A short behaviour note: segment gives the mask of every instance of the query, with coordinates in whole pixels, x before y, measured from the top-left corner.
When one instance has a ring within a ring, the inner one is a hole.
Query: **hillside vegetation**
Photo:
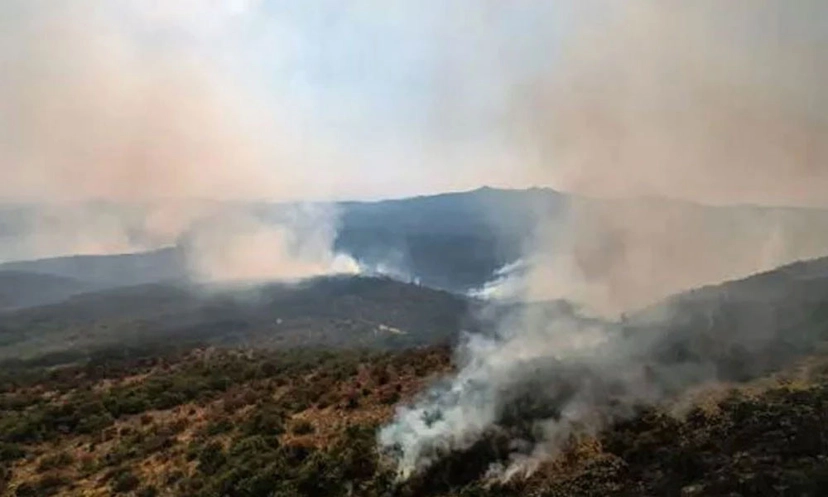
[[[828,482],[828,363],[820,356],[776,377],[734,388],[703,390],[678,405],[641,409],[638,414],[594,436],[572,439],[564,453],[529,478],[503,483],[485,481],[488,467],[506,452],[497,434],[463,453],[451,454],[428,472],[403,483],[395,482],[394,468],[377,453],[374,431],[393,414],[394,405],[415,395],[429,381],[451,370],[447,348],[427,348],[393,353],[355,352],[262,353],[209,349],[139,360],[104,358],[86,364],[55,369],[6,372],[0,392],[0,454],[2,469],[0,483],[6,495],[29,496],[53,495],[310,496],[485,496],[656,495],[824,495]]]
[[[558,456],[545,462],[532,475],[499,482],[489,479],[491,467],[507,462],[514,436],[527,428],[519,423],[500,423],[466,451],[442,454],[437,463],[406,481],[397,481],[393,459],[377,450],[376,431],[393,417],[396,407],[414,399],[432,383],[455,369],[450,346],[462,328],[485,334],[486,327],[470,319],[479,303],[414,285],[373,278],[323,278],[296,285],[275,285],[239,292],[198,293],[173,285],[149,285],[82,295],[57,304],[6,312],[0,322],[6,358],[0,371],[0,487],[3,495],[262,496],[465,496],[820,496],[828,491],[828,259],[795,264],[746,279],[689,292],[625,318],[620,333],[641,337],[655,366],[703,364],[713,369],[712,381],[679,390],[660,405],[641,405],[595,432],[572,435]],[[547,313],[571,312],[563,302],[526,306],[539,320]],[[669,328],[653,316],[670,316]]]
[[[336,277],[316,279],[297,284],[275,284],[246,288],[220,289],[168,284],[145,285],[78,295],[59,303],[0,313],[0,359],[42,359],[48,355],[55,356],[51,362],[85,358],[99,349],[177,346],[184,350],[197,345],[215,344],[226,346],[273,347],[359,347],[390,348],[442,343],[450,341],[467,322],[471,303],[463,298],[444,292],[382,278]]]

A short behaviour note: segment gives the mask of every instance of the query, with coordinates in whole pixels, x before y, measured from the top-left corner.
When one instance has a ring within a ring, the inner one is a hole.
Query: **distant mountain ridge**
[[[390,274],[437,288],[460,292],[482,285],[500,267],[518,258],[540,216],[553,217],[562,213],[566,203],[566,196],[549,189],[511,190],[483,188],[474,191],[371,202],[342,202],[333,204],[340,215],[334,250],[351,255],[366,267],[379,269]],[[28,272],[76,279],[91,287],[100,289],[143,284],[169,280],[185,280],[187,276],[184,254],[174,246],[147,252],[110,255],[73,255],[35,260],[17,261],[0,264],[0,272]],[[0,210],[0,226],[5,226],[6,237],[20,231],[27,209],[16,207],[7,211]],[[246,207],[266,219],[277,217],[285,205],[253,203]],[[124,207],[124,211],[132,212],[136,209]],[[103,209],[108,205],[95,205]]]
[[[0,275],[9,272],[24,272],[51,275],[83,281],[93,288],[107,288],[138,285],[171,279],[182,279],[185,275],[182,253],[173,247],[151,251],[129,254],[101,255],[77,255],[27,261],[19,261],[0,264]]]
[[[372,274],[384,274],[408,281],[417,281],[426,286],[461,293],[480,288],[492,279],[499,269],[520,259],[531,244],[538,224],[553,225],[564,222],[573,205],[597,205],[603,208],[625,207],[627,200],[598,200],[559,192],[549,188],[514,190],[483,187],[474,190],[378,201],[347,201],[332,204],[339,216],[334,251],[352,256]],[[173,280],[186,280],[188,275],[184,254],[176,246],[134,254],[73,256],[0,264],[0,271],[28,272],[76,279],[85,285],[100,289]],[[653,197],[646,199],[648,208],[656,212],[678,206],[695,219],[709,219],[711,230],[720,233],[744,230],[752,235],[780,228],[792,233],[828,232],[828,210],[750,206],[708,206],[684,201]],[[0,242],[19,235],[24,218],[32,213],[32,207],[14,206],[6,210],[0,209]],[[227,203],[235,209],[246,209],[262,219],[275,222],[288,204],[249,203]],[[92,207],[134,220],[140,206],[118,206],[107,203],[96,203]],[[817,253],[815,244],[809,252]],[[186,235],[179,243],[186,243]]]

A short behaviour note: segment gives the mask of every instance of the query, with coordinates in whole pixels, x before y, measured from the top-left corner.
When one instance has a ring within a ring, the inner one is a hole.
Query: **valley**
[[[625,318],[625,333],[652,334],[652,368],[705,363],[717,369],[716,380],[687,389],[676,385],[676,395],[657,405],[643,404],[594,433],[574,433],[559,455],[540,465],[530,476],[492,481],[486,476],[492,467],[508,461],[511,439],[532,433],[519,420],[532,418],[518,397],[514,409],[476,444],[457,452],[447,452],[433,465],[405,481],[398,481],[392,458],[376,445],[376,431],[391,419],[398,407],[419,398],[426,388],[457,370],[459,360],[451,351],[461,332],[492,333],[485,319],[469,322],[480,302],[388,279],[353,277],[322,278],[295,285],[271,285],[226,293],[198,294],[190,287],[150,285],[79,295],[59,303],[4,313],[2,322],[5,356],[0,383],[0,425],[3,492],[17,496],[64,495],[414,496],[725,495],[819,495],[828,485],[828,276],[825,259],[799,263],[749,278],[687,292]],[[749,326],[766,326],[756,350],[744,350],[732,332]],[[672,308],[671,329],[650,328],[654,312]],[[570,312],[554,303],[533,306],[536,313]]]

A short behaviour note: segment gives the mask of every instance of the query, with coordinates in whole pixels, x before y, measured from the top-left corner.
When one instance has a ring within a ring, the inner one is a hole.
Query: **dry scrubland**
[[[393,414],[394,405],[416,395],[428,382],[452,369],[449,348],[434,347],[394,352],[261,352],[208,349],[145,358],[101,357],[87,364],[54,368],[24,368],[5,372],[0,397],[2,484],[4,495],[31,496],[50,495],[335,496],[358,495],[442,496],[699,495],[823,495],[828,488],[828,355],[817,354],[784,371],[746,384],[705,386],[660,409],[642,408],[634,418],[615,424],[595,437],[573,438],[564,453],[530,477],[505,483],[489,482],[483,478],[490,464],[506,454],[506,433],[495,433],[466,452],[450,455],[426,473],[403,484],[394,483],[393,467],[376,451],[375,430]]]

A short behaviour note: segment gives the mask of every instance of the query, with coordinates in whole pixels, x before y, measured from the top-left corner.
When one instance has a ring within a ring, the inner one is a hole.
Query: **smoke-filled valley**
[[[668,495],[699,491],[709,495],[758,494],[782,485],[798,496],[821,491],[824,481],[826,336],[828,328],[828,261],[818,258],[729,283],[685,293],[612,323],[565,302],[487,303],[392,280],[345,276],[233,291],[155,284],[78,295],[61,303],[3,312],[3,413],[0,417],[6,490],[19,495],[142,492],[168,494],[238,492],[243,495],[267,495],[275,491],[291,495],[527,495]],[[504,334],[508,321],[523,332],[518,337]]]
[[[4,372],[3,448],[8,454],[6,488],[17,494],[144,491],[165,494],[236,491],[263,496],[276,489],[291,495],[455,495],[464,491],[495,495],[663,494],[700,488],[718,494],[783,485],[802,493],[821,488],[819,455],[826,449],[822,441],[791,447],[774,437],[798,437],[803,429],[823,440],[825,348],[828,300],[828,264],[824,258],[801,262],[743,279],[680,293],[613,317],[572,300],[534,298],[525,293],[534,269],[521,250],[534,239],[537,212],[556,212],[563,221],[573,199],[551,191],[483,191],[369,204],[344,204],[334,250],[357,262],[358,274],[341,273],[304,278],[271,274],[231,281],[195,279],[188,261],[186,237],[170,248],[120,255],[88,255],[5,263],[0,268],[3,304],[0,350]],[[737,219],[771,223],[783,212],[809,223],[823,222],[822,210],[691,207],[710,211],[709,227]],[[500,197],[498,211],[525,222],[510,233],[491,230],[490,196]],[[731,477],[715,480],[702,475],[723,464]],[[738,419],[759,431],[734,431]],[[357,443],[365,463],[344,448]],[[432,208],[440,209],[440,223],[427,222]],[[666,458],[641,458],[656,450]],[[201,462],[186,470],[190,456]]]
[[[294,5],[271,1],[11,0],[0,3],[0,472],[1,495],[266,496],[707,496],[822,495],[828,493],[828,110],[827,7],[811,0],[575,2],[312,2]]]

